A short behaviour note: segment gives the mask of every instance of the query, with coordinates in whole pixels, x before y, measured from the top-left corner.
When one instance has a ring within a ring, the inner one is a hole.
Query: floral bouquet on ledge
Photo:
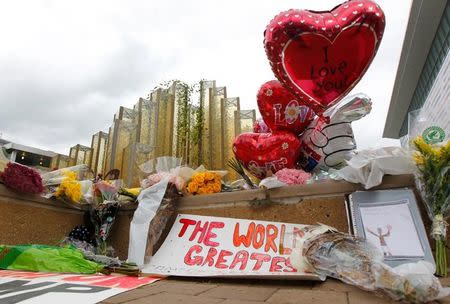
[[[95,194],[94,203],[90,207],[90,218],[94,228],[96,248],[96,253],[102,255],[113,256],[112,250],[109,249],[107,245],[107,239],[109,235],[120,207],[120,203],[118,201],[118,191],[120,188],[118,181],[106,182],[108,181],[100,181],[94,184],[94,196]]]
[[[418,169],[416,176],[416,184],[424,202],[429,216],[432,221],[432,229],[431,233],[436,242],[435,256],[436,266],[436,275],[447,277],[447,266],[446,239],[448,225],[446,220],[449,214],[450,206],[450,141],[441,146],[434,146],[426,142],[422,136],[414,138],[413,144],[416,150],[413,155],[413,157]]]
[[[4,183],[7,187],[11,189],[20,193],[31,194],[38,194],[43,193],[44,189],[41,177],[39,173],[35,170],[29,167],[16,163],[9,162],[6,166],[3,172],[0,172],[0,182]]]

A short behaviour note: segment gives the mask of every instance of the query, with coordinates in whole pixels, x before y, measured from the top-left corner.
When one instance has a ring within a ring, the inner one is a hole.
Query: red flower
[[[4,173],[0,173],[0,180],[8,187],[20,193],[35,194],[43,193],[44,189],[42,182],[42,179],[39,173],[33,169],[29,167],[16,163],[9,162],[3,172]]]

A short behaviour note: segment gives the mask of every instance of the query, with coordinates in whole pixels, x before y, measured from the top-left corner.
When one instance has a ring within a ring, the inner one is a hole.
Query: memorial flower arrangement
[[[42,193],[44,189],[41,177],[39,173],[33,169],[29,167],[16,163],[9,162],[3,172],[0,172],[0,181],[4,183],[7,187],[13,190],[17,191],[21,193],[33,194],[37,194]]]
[[[440,147],[435,147],[427,142],[420,136],[414,139],[413,143],[417,151],[414,152],[413,157],[418,169],[416,177],[416,183],[425,204],[429,216],[432,221],[432,236],[436,241],[435,259],[436,261],[436,274],[440,276],[447,276],[446,234],[448,225],[446,221],[449,214],[450,204],[450,141]]]
[[[82,188],[81,184],[77,179],[77,173],[72,171],[68,171],[64,173],[65,178],[61,182],[56,190],[55,195],[58,198],[65,198],[73,202],[79,202],[82,197]]]
[[[96,252],[97,254],[110,256],[111,254],[107,244],[107,240],[119,209],[120,205],[118,201],[118,191],[120,187],[111,182],[105,181],[99,181],[94,184],[94,197],[93,204],[90,205],[90,218],[94,228],[94,235],[96,246]]]
[[[297,169],[291,169],[285,168],[281,170],[276,172],[275,175],[279,181],[280,181],[288,185],[299,185],[306,184],[309,179],[311,179],[312,175],[313,174]]]
[[[194,173],[190,181],[187,186],[187,192],[193,194],[208,194],[221,192],[222,187],[221,186],[221,177],[218,173],[206,171],[207,172],[202,172]]]

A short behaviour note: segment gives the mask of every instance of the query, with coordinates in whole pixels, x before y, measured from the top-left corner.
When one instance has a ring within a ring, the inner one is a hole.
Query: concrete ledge
[[[337,228],[342,231],[348,232],[348,225],[345,201],[346,195],[358,190],[364,190],[362,186],[342,181],[333,181],[307,185],[286,187],[267,190],[262,189],[207,195],[182,197],[178,202],[178,213],[203,215],[294,223],[313,224],[320,222]],[[83,224],[85,213],[89,207],[85,205],[75,205],[54,199],[46,199],[39,196],[24,195],[16,193],[0,184],[0,243],[10,244],[35,243],[55,245],[70,232],[74,226]],[[129,227],[136,204],[123,205],[112,231],[110,241],[120,258],[127,258],[129,235]],[[405,187],[414,187],[414,179],[410,174],[400,176],[387,176],[377,189],[387,189]]]

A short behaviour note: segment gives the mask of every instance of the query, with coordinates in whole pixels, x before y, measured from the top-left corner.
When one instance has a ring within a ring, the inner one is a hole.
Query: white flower
[[[289,104],[285,109],[285,119],[288,124],[291,124],[295,122],[300,114],[300,109],[298,105],[296,104]]]

